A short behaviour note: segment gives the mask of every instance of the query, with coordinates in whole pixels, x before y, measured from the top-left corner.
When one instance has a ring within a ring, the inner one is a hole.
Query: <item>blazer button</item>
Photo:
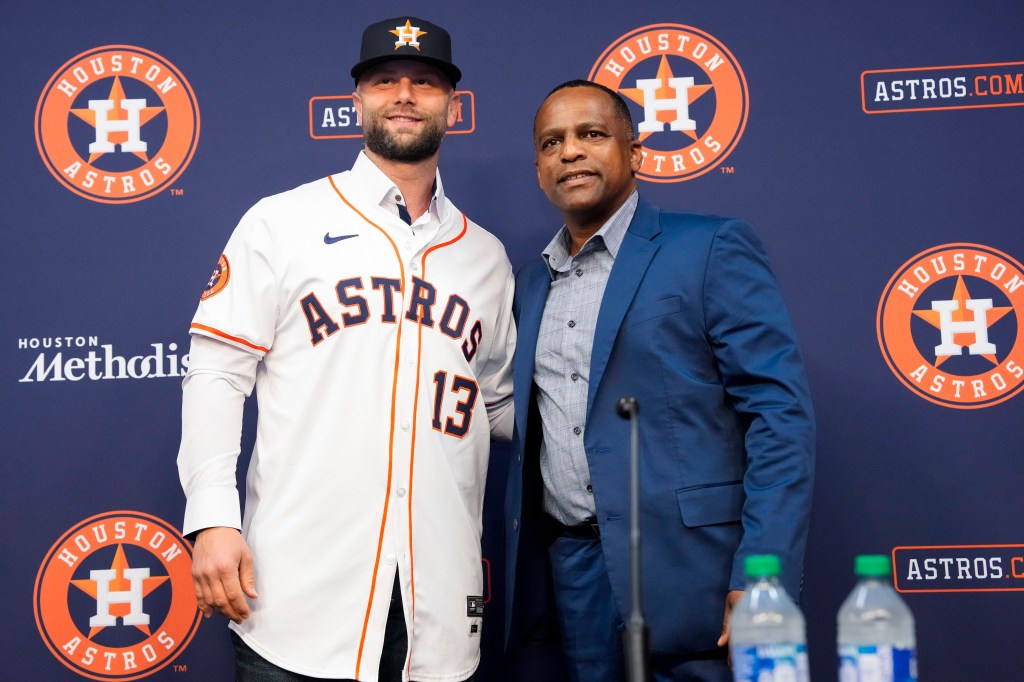
[[[518,531],[519,527],[519,521],[518,519],[514,519],[512,524],[515,531]]]

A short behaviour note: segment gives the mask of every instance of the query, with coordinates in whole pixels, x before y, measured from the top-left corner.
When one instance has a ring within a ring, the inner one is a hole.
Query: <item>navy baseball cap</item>
[[[357,84],[363,72],[378,64],[392,59],[405,59],[425,62],[439,69],[451,80],[453,87],[461,79],[461,71],[452,63],[450,35],[446,30],[431,22],[411,16],[405,16],[376,22],[363,31],[359,61],[350,71]]]

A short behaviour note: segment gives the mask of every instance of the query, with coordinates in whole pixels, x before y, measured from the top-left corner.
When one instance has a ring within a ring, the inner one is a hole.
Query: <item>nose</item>
[[[397,86],[394,91],[395,103],[411,103],[415,101],[414,89],[412,80],[407,77],[403,77],[398,80]]]
[[[584,148],[579,139],[574,135],[566,135],[563,141],[560,149],[562,160],[568,162],[577,160],[585,156]]]

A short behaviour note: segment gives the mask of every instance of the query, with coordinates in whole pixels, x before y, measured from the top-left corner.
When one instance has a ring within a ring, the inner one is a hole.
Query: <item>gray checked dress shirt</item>
[[[589,469],[584,448],[587,400],[593,342],[597,319],[604,292],[615,258],[637,206],[638,195],[635,190],[626,201],[574,256],[569,255],[570,236],[564,225],[542,253],[552,278],[541,322],[536,349],[534,379],[543,434],[540,461],[544,489],[543,508],[546,513],[564,525],[577,525],[594,519],[596,513]]]

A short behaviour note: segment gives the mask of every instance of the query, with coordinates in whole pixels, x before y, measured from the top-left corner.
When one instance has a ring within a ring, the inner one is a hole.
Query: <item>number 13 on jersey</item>
[[[446,417],[443,424],[441,412],[448,383],[448,373],[444,371],[437,371],[432,378],[435,386],[432,425],[433,429],[457,438],[462,438],[468,432],[472,418],[472,413],[478,394],[478,386],[475,380],[457,375],[453,375],[449,391],[458,395],[459,399],[454,408],[454,415]]]

